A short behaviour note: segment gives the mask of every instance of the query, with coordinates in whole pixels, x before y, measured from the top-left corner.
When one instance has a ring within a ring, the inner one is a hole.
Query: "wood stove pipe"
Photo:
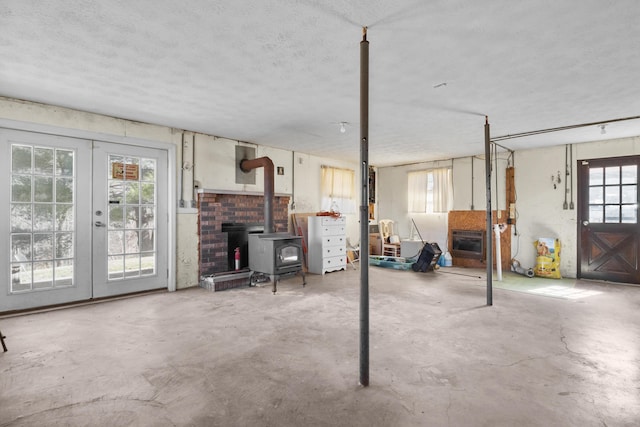
[[[243,159],[240,163],[240,169],[245,173],[263,166],[264,169],[264,233],[267,234],[274,233],[273,204],[274,206],[274,165],[272,161],[269,157],[260,157],[262,158],[250,159]]]

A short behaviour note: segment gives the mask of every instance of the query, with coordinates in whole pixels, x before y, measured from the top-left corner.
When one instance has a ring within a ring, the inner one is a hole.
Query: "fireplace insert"
[[[484,231],[480,230],[452,230],[452,256],[455,257],[476,259],[485,260],[485,254]]]
[[[264,233],[264,225],[256,223],[222,223],[222,232],[228,234],[227,243],[227,270],[231,271],[235,270],[235,249],[239,247],[240,253],[240,269],[248,268],[248,235],[252,233]]]

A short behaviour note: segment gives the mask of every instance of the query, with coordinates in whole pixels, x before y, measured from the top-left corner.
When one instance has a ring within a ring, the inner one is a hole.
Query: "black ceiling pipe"
[[[274,165],[272,161],[268,156],[255,159],[243,159],[240,163],[240,169],[245,173],[257,168],[262,167],[264,168],[264,233],[267,234],[274,233],[273,204],[274,206]]]

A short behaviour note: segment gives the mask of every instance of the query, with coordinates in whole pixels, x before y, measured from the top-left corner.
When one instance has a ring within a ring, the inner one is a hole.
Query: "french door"
[[[616,158],[584,160],[578,162],[579,173],[578,178],[578,252],[579,278],[593,279],[636,284],[640,284],[640,227],[638,219],[638,201],[640,197],[638,181],[640,170],[640,155]]]
[[[168,278],[167,261],[168,212],[167,205],[167,152],[162,150],[99,142],[94,142],[93,157],[93,172],[94,182],[92,215],[93,219],[93,297],[102,297],[167,287]]]
[[[0,130],[0,175],[2,182],[0,197],[0,225],[3,239],[0,245],[0,274],[5,274],[0,283],[0,312],[53,305],[151,289],[167,287],[167,151],[25,132]]]

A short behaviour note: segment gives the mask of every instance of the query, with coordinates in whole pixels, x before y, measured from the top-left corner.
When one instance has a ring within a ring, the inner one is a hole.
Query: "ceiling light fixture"
[[[601,124],[603,125],[600,125],[601,132],[599,133],[603,134],[606,134],[606,124]]]
[[[342,122],[338,123],[340,124],[340,132],[342,133],[346,133],[346,126],[344,126],[348,123],[346,122]]]

